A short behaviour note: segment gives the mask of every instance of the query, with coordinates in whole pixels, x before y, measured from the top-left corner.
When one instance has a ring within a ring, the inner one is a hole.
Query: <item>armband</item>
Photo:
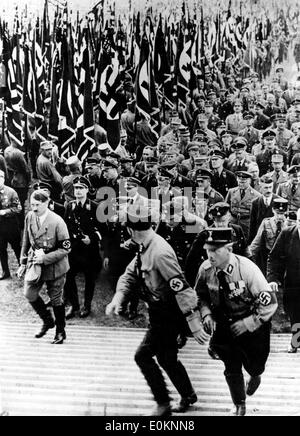
[[[66,250],[70,250],[71,248],[71,243],[69,239],[64,239],[66,240],[59,241],[58,244],[58,248],[62,248]]]

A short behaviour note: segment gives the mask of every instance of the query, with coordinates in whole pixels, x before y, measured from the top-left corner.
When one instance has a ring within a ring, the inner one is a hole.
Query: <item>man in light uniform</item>
[[[209,228],[205,246],[208,258],[200,267],[195,287],[198,295],[202,320],[205,330],[212,335],[211,345],[225,365],[225,376],[235,408],[233,412],[234,416],[244,416],[246,412],[246,393],[250,396],[254,394],[261,383],[261,379],[270,350],[270,339],[271,319],[278,306],[275,294],[258,267],[247,258],[232,253],[232,230],[228,228]],[[246,387],[242,370],[244,368],[251,375]]]

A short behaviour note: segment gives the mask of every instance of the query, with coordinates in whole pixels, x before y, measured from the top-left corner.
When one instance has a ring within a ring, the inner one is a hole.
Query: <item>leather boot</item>
[[[254,377],[250,377],[249,381],[247,382],[246,391],[247,395],[250,396],[254,395],[254,394],[257,390],[259,387],[261,383],[261,376],[256,376]]]
[[[55,317],[56,329],[56,333],[53,341],[52,344],[62,344],[65,339],[66,339],[65,326],[66,325],[65,320],[65,309],[64,305],[60,305],[62,306],[54,306],[53,308]]]
[[[167,417],[171,416],[171,408],[170,403],[160,403],[162,404],[157,404],[157,405],[153,410],[151,414],[151,416],[154,416]]]
[[[55,327],[55,324],[50,311],[47,308],[44,302],[40,296],[36,301],[30,303],[33,308],[42,320],[43,324],[40,331],[35,335],[36,338],[40,338],[46,335],[47,331]]]
[[[187,411],[191,405],[197,402],[197,396],[195,392],[194,392],[188,397],[182,397],[178,404],[176,405],[172,408],[172,412],[177,413],[183,413]]]
[[[228,384],[232,400],[235,406],[235,408],[232,413],[235,416],[246,416],[246,395],[244,378],[242,374],[226,374],[225,376],[227,384]]]

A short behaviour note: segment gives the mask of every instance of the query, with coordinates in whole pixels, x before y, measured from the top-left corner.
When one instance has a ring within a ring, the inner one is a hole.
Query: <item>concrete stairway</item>
[[[154,405],[151,394],[133,359],[135,350],[143,336],[144,331],[140,329],[125,329],[98,327],[68,326],[67,332],[68,338],[63,346],[54,346],[50,344],[54,330],[48,333],[46,337],[39,340],[33,338],[37,325],[19,322],[15,323],[0,322],[0,411],[6,411],[10,416],[19,415],[39,416],[44,415],[70,415],[103,416],[122,415],[147,416]],[[272,351],[261,387],[255,396],[248,400],[248,415],[298,415],[300,411],[300,354],[292,355],[285,354],[289,339],[289,335],[272,335]],[[211,360],[204,346],[200,346],[191,338],[179,355],[186,367],[198,394],[199,400],[189,413],[190,416],[209,415],[227,415],[232,406],[223,375],[223,366],[221,362]],[[171,384],[170,389],[174,399],[178,398]]]

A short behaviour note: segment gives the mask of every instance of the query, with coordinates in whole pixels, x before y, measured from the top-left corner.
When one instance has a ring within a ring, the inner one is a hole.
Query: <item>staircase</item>
[[[67,326],[67,341],[62,345],[50,345],[55,330],[50,331],[47,336],[39,340],[34,339],[34,333],[37,328],[36,324],[27,324],[22,322],[10,323],[0,321],[0,412],[14,416],[78,415],[93,416],[148,416],[154,405],[151,393],[133,359],[134,353],[144,334],[143,329],[136,329],[78,326]],[[256,395],[248,400],[248,415],[300,415],[300,354],[290,355],[285,352],[290,339],[289,335],[273,335],[271,353],[262,384]],[[211,360],[207,353],[205,346],[200,346],[191,338],[180,353],[180,358],[185,365],[198,395],[198,401],[191,409],[188,416],[200,416],[227,415],[232,407],[227,386],[224,380],[222,362]],[[171,384],[169,387],[173,398],[177,400],[178,396]]]

